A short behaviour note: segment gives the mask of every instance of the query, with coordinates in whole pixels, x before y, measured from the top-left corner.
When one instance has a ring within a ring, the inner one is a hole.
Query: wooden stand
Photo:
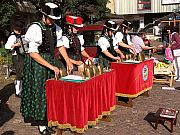
[[[160,125],[160,123],[164,125],[165,120],[166,121],[169,121],[171,123],[170,130],[168,127],[168,129],[172,134],[173,130],[173,125],[176,125],[177,120],[177,116],[179,112],[179,110],[177,113],[175,117],[176,118],[170,118],[162,117],[160,116],[160,112],[161,108],[159,108],[155,115],[156,119],[155,128],[156,130],[159,123]]]
[[[174,76],[175,76],[172,72],[168,75],[164,74],[160,74],[156,75],[156,73],[153,78],[153,82],[161,83],[165,83],[169,85],[170,87],[173,86],[174,80]],[[169,77],[165,79],[157,79],[157,77]]]
[[[103,116],[102,119],[99,120],[106,122],[111,122],[111,120],[110,116],[106,115],[108,116]]]
[[[170,87],[173,86],[174,80],[174,75],[175,77],[174,72],[174,67],[172,63],[167,67],[169,68],[154,68],[154,71],[153,82],[162,83],[170,84],[169,85]],[[163,79],[156,78],[158,77],[165,77],[165,79],[161,78]]]
[[[126,97],[116,96],[116,104],[119,105],[125,106],[128,107],[133,107],[133,101],[132,100],[137,97]],[[139,96],[142,96],[149,97],[149,95],[148,91],[147,91],[143,93]],[[124,99],[125,99],[125,100],[124,101]]]
[[[62,135],[62,130],[59,128],[57,128],[57,134],[55,135]],[[74,135],[82,135],[82,133],[80,133],[74,132]]]
[[[62,135],[62,130],[59,128],[57,128],[57,135]]]
[[[124,97],[116,96],[116,104],[119,105],[125,106],[128,107],[133,107],[132,100],[133,99],[129,97],[125,97],[127,100],[128,101],[124,101],[120,99],[123,98],[124,98]]]

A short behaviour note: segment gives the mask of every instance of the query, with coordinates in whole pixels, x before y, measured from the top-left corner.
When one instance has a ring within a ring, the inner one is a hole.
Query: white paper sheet
[[[77,80],[85,80],[89,78],[83,79],[82,76],[74,75],[68,75],[64,77],[62,77],[62,79],[66,79]]]

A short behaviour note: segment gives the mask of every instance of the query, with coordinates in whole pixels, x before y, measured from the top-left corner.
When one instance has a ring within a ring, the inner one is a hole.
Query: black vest
[[[77,60],[83,61],[82,60],[81,48],[81,44],[77,34],[64,34],[64,36],[66,36],[69,40],[69,48],[66,49],[67,51],[68,56],[72,59]]]
[[[44,23],[40,22],[35,22],[32,24],[36,24],[40,26],[42,31],[42,43],[38,48],[39,52],[42,53],[49,53],[53,56],[55,56],[55,50],[57,42],[56,30],[56,26],[54,23],[50,28],[49,26],[45,26]]]
[[[130,53],[129,49],[119,46],[118,49],[119,47],[119,51],[120,50],[125,54],[129,54]],[[122,42],[128,45],[127,36],[127,34],[122,32],[123,36]]]
[[[100,36],[106,38],[109,42],[110,43],[110,47],[107,48],[108,52],[110,52],[112,55],[116,57],[117,55],[116,51],[114,49],[113,43],[113,39],[109,37],[106,35],[104,35]],[[102,56],[104,58],[105,58],[110,61],[115,61],[115,60],[107,56],[103,53],[101,48],[99,47],[101,46],[97,46],[97,57]]]

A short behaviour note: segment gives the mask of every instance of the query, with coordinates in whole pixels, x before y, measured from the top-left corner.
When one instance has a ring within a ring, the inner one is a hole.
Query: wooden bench
[[[173,125],[176,125],[177,120],[177,116],[179,112],[178,110],[177,113],[176,113],[174,118],[162,117],[160,116],[160,112],[161,112],[163,108],[159,108],[155,115],[156,119],[155,125],[155,129],[157,129],[158,124],[160,124],[160,123],[164,125],[165,121],[169,121],[171,123],[170,128],[171,129],[167,129],[172,133],[173,131]]]

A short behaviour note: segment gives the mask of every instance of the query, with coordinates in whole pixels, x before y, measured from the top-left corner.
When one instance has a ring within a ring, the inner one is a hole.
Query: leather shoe
[[[42,135],[51,135],[51,133],[46,129],[45,129],[42,131],[40,131],[39,127],[38,130],[39,128],[39,133]]]
[[[51,128],[47,126],[46,125],[46,130],[51,133],[54,134],[55,134],[55,131]]]
[[[21,98],[21,95],[19,94],[15,94],[16,97]]]

